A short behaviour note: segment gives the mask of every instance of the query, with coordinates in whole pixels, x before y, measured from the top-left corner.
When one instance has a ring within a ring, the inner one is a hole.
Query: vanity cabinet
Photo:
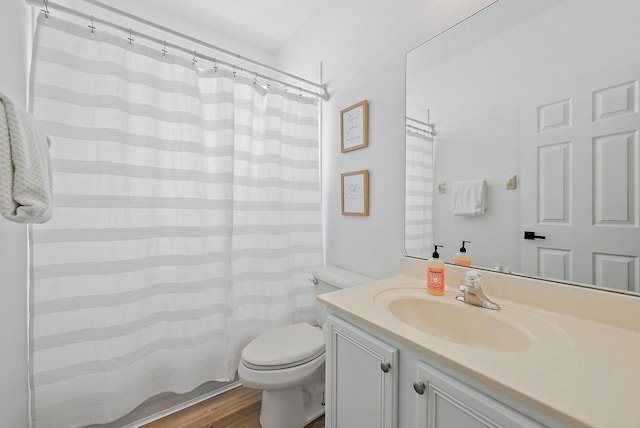
[[[331,311],[327,323],[326,397],[325,422],[327,428],[382,427],[415,428],[474,428],[478,427],[539,428],[545,427],[566,428],[570,426],[494,388],[441,362],[370,326],[337,312]]]
[[[443,428],[454,427],[477,428],[495,427],[526,428],[542,428],[542,426],[485,394],[465,384],[422,361],[417,361],[416,379],[413,384],[417,397],[417,426],[421,428]]]
[[[328,428],[352,428],[356,427],[379,428],[397,428],[398,388],[398,350],[385,342],[337,317],[329,315],[326,327],[328,331],[326,370],[326,396],[325,423]]]

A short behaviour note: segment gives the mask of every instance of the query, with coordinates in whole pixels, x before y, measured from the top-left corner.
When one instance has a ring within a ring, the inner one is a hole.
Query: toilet
[[[238,373],[240,381],[245,386],[263,391],[260,418],[261,428],[301,428],[324,413],[324,386],[325,344],[321,327],[326,319],[326,309],[319,302],[316,306],[317,326],[304,322],[281,326],[266,331],[246,345],[242,352]],[[316,285],[316,295],[374,280],[369,277],[334,266],[328,266],[312,271],[313,281]]]

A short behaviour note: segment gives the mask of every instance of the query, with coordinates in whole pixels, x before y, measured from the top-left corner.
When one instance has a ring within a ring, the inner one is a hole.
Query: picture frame
[[[344,109],[340,113],[341,149],[342,153],[366,147],[368,146],[368,101],[364,100]]]
[[[341,199],[342,215],[349,216],[369,216],[369,170],[360,170],[341,174]]]

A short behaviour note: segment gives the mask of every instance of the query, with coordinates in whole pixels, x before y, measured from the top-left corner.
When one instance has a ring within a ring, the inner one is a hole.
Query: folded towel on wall
[[[486,191],[487,187],[486,180],[482,179],[474,179],[454,182],[452,186],[452,213],[456,216],[474,216],[483,215],[486,210]]]
[[[48,140],[36,120],[29,113],[6,96],[0,92],[0,214],[9,220],[19,223],[44,223],[50,219],[52,212],[52,179],[48,144]]]

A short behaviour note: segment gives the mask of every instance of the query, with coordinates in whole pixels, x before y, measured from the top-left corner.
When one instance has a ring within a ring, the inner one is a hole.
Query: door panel
[[[571,261],[572,251],[553,248],[548,248],[538,247],[538,251],[537,255],[539,275],[560,280],[567,281],[571,278]]]
[[[398,350],[339,318],[329,314],[326,327],[328,332],[326,378],[326,409],[325,423],[328,428],[368,427],[373,428],[397,428],[397,412]]]
[[[634,179],[638,174],[636,170],[637,166],[633,161],[638,148],[638,131],[609,135],[605,135],[594,138],[594,197],[595,225],[616,225],[637,227],[636,220],[637,216],[634,198],[634,188],[636,184]]]
[[[417,361],[416,382],[423,385],[423,392],[416,394],[416,403],[418,410],[418,427],[433,428],[497,428],[501,427],[518,428],[541,428],[541,425],[480,391],[473,388],[421,361]]]
[[[545,145],[538,148],[538,187],[540,190],[537,195],[538,199],[538,223],[569,224],[570,218],[571,182],[570,168],[571,152],[571,142],[561,142],[563,143]]]

